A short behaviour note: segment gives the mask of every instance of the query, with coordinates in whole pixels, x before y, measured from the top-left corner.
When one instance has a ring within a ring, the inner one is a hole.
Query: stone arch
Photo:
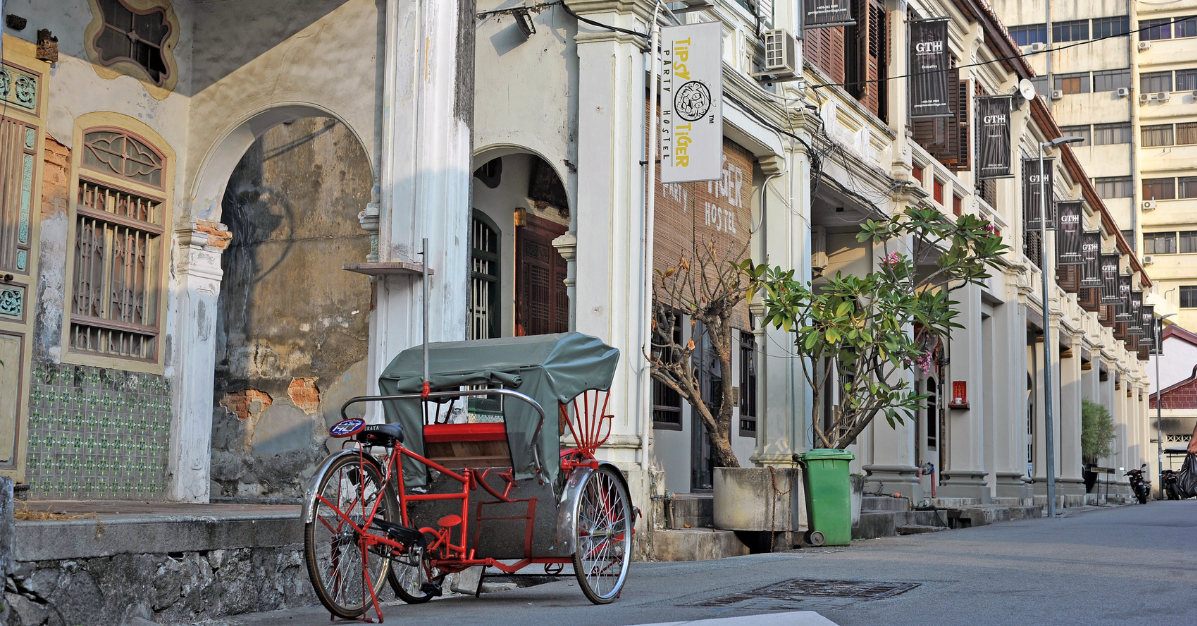
[[[278,103],[250,112],[232,124],[207,150],[194,178],[190,183],[190,217],[219,222],[221,217],[221,201],[230,175],[251,145],[267,131],[281,124],[303,118],[326,117],[335,119],[352,133],[367,155],[372,155],[372,143],[365,141],[360,132],[333,109],[315,103]],[[372,159],[371,164],[374,189],[372,195],[377,194],[378,168]]]
[[[501,308],[497,313],[501,318],[502,336],[559,332],[572,328],[572,289],[570,285],[572,250],[563,250],[553,242],[573,231],[577,222],[572,208],[575,204],[569,191],[567,173],[536,150],[512,144],[500,144],[477,151],[474,158],[473,209],[487,216],[499,233]],[[494,186],[485,183],[479,173],[497,161],[502,164],[502,172]],[[546,188],[555,184],[560,192],[547,193]]]

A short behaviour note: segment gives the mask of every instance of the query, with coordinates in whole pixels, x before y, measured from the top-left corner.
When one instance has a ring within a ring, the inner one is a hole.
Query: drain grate
[[[835,598],[862,601],[886,599],[896,596],[918,587],[920,583],[897,583],[891,582],[800,579],[793,579],[749,591],[712,598],[694,603],[698,606],[726,607],[749,601],[760,599],[790,601],[795,602],[810,598]]]

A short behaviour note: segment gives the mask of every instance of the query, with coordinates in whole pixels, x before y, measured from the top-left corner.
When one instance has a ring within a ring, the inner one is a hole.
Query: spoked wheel
[[[392,558],[391,567],[388,579],[392,588],[398,597],[408,604],[419,604],[431,600],[436,594],[424,585],[440,576],[440,571],[430,566],[430,562],[426,551],[421,546],[412,546],[406,554],[396,556]]]
[[[588,599],[596,604],[606,604],[618,597],[625,582],[632,554],[632,537],[633,511],[629,495],[622,482],[609,467],[601,467],[589,475],[581,487],[581,494],[574,512],[575,526],[574,532],[575,546],[573,565],[580,587]]]
[[[363,463],[357,456],[345,456],[335,461],[318,485],[317,492],[328,503],[317,498],[312,522],[305,524],[305,559],[312,584],[321,603],[335,616],[349,619],[357,617],[372,606],[373,601],[364,576],[363,559],[376,596],[388,575],[389,558],[362,549],[357,532],[337,511],[342,513],[360,527],[376,503],[381,498],[375,519],[397,521],[397,502],[386,489],[377,466],[368,461]]]

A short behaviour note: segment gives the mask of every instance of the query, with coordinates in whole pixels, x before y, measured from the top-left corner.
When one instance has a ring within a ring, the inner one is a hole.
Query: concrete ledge
[[[853,540],[896,536],[896,529],[899,524],[905,524],[906,513],[897,511],[862,511],[860,522],[852,531]]]
[[[653,542],[655,559],[662,561],[699,561],[747,555],[751,552],[733,531],[715,531],[708,529],[682,529],[680,530],[654,530]]]

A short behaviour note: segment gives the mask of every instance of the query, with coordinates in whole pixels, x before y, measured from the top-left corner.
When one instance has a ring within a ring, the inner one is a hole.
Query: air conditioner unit
[[[1170,92],[1159,92],[1154,95],[1156,99],[1162,102],[1166,102],[1170,100]]]
[[[1145,255],[1141,258],[1144,265],[1149,265],[1154,263],[1154,255]]]
[[[1116,96],[1119,98],[1124,98],[1130,96],[1130,88],[1117,88],[1116,91]]]
[[[1061,100],[1064,96],[1064,92],[1061,90],[1052,90],[1051,95],[1052,100]]]
[[[1151,41],[1140,41],[1138,44],[1138,50],[1142,51],[1147,50],[1151,48]]]
[[[765,31],[763,39],[765,52],[764,67],[765,71],[774,74],[792,76],[796,74],[801,62],[796,57],[796,40],[786,29],[773,29]]]
[[[1041,52],[1047,50],[1047,46],[1045,43],[1037,42],[1029,45],[1030,52]]]
[[[1146,200],[1142,202],[1142,210],[1147,211],[1151,211],[1157,208],[1156,202],[1153,200]]]
[[[1154,94],[1146,93],[1141,93],[1139,96],[1139,103],[1148,103],[1152,98]]]

